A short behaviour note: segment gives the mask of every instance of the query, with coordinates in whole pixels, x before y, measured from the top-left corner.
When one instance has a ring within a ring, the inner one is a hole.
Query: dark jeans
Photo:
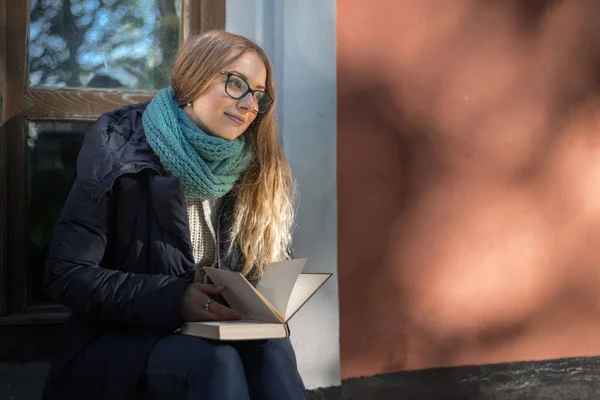
[[[305,388],[297,370],[296,359],[289,339],[230,342],[218,342],[181,334],[174,334],[161,339],[152,350],[147,363],[145,390],[147,399],[234,400],[243,400],[248,399],[267,400],[271,399],[286,400],[307,399]]]

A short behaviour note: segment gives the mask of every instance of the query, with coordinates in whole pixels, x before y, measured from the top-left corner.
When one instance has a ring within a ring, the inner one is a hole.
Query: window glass
[[[181,0],[31,0],[29,31],[29,84],[33,87],[77,87],[100,88],[122,88],[146,90],[158,89],[167,86],[173,60],[179,41],[180,9]]]
[[[44,303],[50,300],[45,294],[43,288],[44,262],[51,239],[54,226],[71,187],[76,177],[76,159],[90,124],[86,123],[51,122],[30,122],[28,124],[28,171],[29,175],[28,196],[28,249],[27,253],[30,282],[30,302],[34,304]]]

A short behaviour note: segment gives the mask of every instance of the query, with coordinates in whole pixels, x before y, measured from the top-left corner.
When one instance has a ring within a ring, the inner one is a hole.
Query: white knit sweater
[[[189,221],[190,235],[196,269],[196,281],[204,282],[205,274],[202,267],[214,267],[216,263],[217,246],[216,243],[216,232],[218,225],[218,216],[221,204],[221,199],[214,199],[208,200],[187,198],[186,201]]]

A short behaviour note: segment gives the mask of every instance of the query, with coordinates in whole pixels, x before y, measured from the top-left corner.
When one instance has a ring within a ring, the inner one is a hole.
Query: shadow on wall
[[[455,0],[385,1],[375,9],[358,0],[338,4],[338,221],[342,376],[346,378],[427,367],[600,354],[600,299],[597,294],[600,281],[596,261],[600,256],[600,55],[600,2],[582,1]]]

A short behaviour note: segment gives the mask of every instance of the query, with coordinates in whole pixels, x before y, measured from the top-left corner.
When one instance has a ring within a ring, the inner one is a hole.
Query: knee
[[[264,354],[265,362],[269,365],[273,366],[278,369],[281,368],[287,368],[291,367],[296,368],[296,360],[294,351],[288,339],[281,340],[269,340],[269,341],[265,348]]]
[[[220,344],[206,341],[202,339],[190,336],[180,335],[172,335],[161,340],[155,347],[150,355],[148,362],[148,371],[170,371],[193,376],[199,374],[217,374],[218,377],[220,373],[234,374],[243,374],[243,367],[239,355],[235,349],[230,346]]]
[[[244,369],[239,355],[235,349],[229,346],[211,342],[198,338],[182,335],[173,335],[162,340],[157,344],[151,353],[147,368],[148,383],[147,387],[149,393],[153,393],[154,398],[178,398],[175,394],[184,393],[186,398],[235,399],[247,398],[247,387],[244,375]]]
[[[217,376],[234,376],[239,375],[243,378],[244,372],[241,358],[236,349],[229,345],[213,344],[211,348],[209,357],[206,357],[210,360],[210,364]]]

